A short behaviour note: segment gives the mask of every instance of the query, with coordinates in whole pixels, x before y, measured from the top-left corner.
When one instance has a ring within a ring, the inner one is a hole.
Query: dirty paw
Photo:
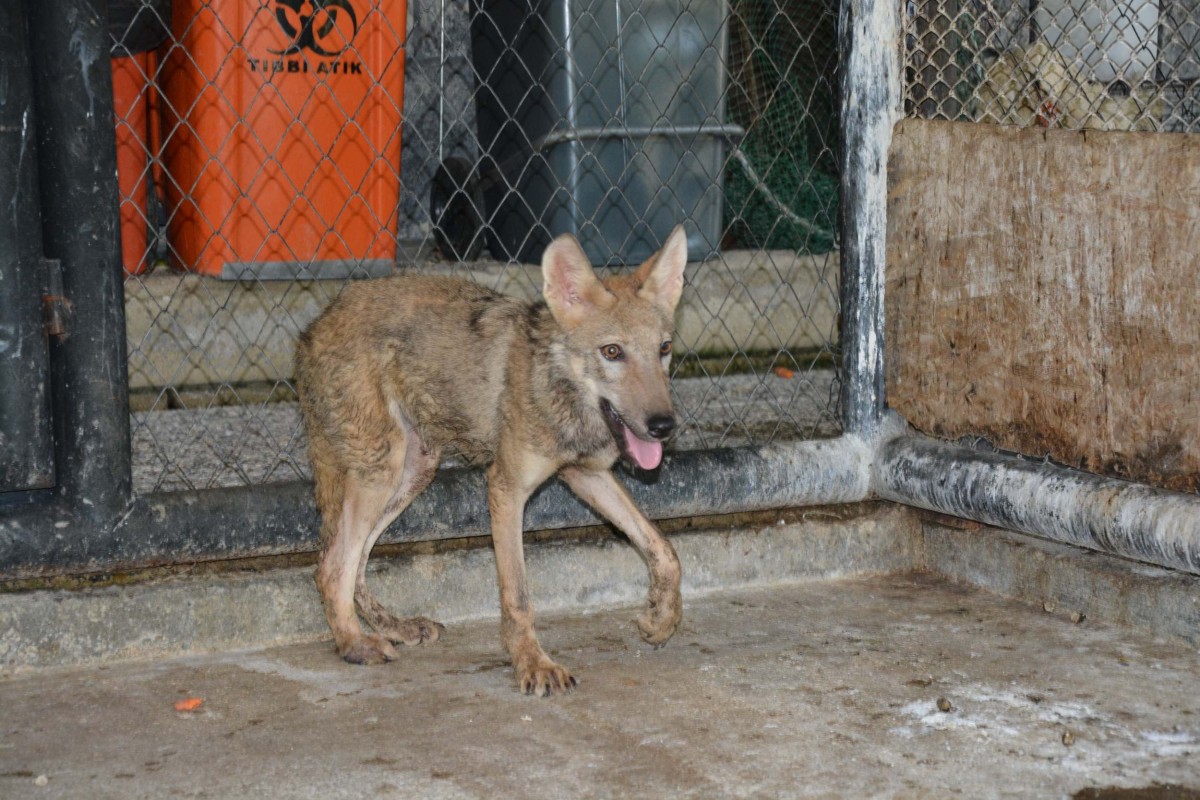
[[[644,640],[657,648],[663,646],[674,634],[681,620],[681,608],[678,604],[664,605],[652,605],[635,620]]]
[[[377,632],[393,643],[401,643],[407,646],[414,646],[419,644],[436,642],[445,630],[445,626],[433,620],[423,617],[414,617],[406,619],[394,619],[388,624],[376,626]]]
[[[377,634],[359,636],[339,651],[342,658],[349,663],[363,665],[376,665],[397,659],[397,652],[387,639]]]
[[[546,658],[542,658],[532,666],[525,667],[517,666],[517,679],[520,690],[525,694],[532,694],[539,697],[545,697],[555,694],[564,694],[569,692],[577,686],[577,680],[564,668]]]

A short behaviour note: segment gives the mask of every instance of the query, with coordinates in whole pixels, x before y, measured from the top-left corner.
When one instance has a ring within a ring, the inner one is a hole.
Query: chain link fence
[[[1200,130],[1200,7],[1194,0],[907,0],[905,10],[906,113],[915,117],[1076,129],[1193,132]]]
[[[600,267],[618,271],[650,254],[676,222],[687,225],[691,262],[679,315],[673,381],[681,422],[675,448],[709,448],[836,435],[838,383],[834,369],[838,318],[836,6],[828,0],[449,0],[198,0],[109,0],[126,293],[135,493],[252,485],[307,478],[308,465],[291,374],[295,338],[348,281],[418,270],[466,276],[508,293],[534,298],[540,287],[540,249],[557,233],[574,232]]]

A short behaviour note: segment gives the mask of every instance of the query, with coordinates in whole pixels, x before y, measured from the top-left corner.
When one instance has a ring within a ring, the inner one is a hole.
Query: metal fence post
[[[896,0],[842,0],[839,16],[839,39],[841,94],[840,129],[842,161],[840,205],[841,213],[841,335],[842,357],[841,412],[844,433],[870,436],[878,430],[884,409],[883,341],[884,320],[884,274],[886,241],[887,161],[893,126],[901,110],[900,3]]]
[[[73,312],[64,337],[50,349],[58,492],[85,518],[110,521],[129,501],[131,484],[124,300],[119,241],[119,212],[107,0],[43,0],[29,6],[30,51],[34,77],[44,255],[62,262],[63,293]]]
[[[0,105],[0,385],[0,491],[46,488],[54,484],[53,446],[48,388],[49,354],[42,309],[41,228],[38,205],[36,126],[23,1],[0,4],[0,73],[7,83]]]

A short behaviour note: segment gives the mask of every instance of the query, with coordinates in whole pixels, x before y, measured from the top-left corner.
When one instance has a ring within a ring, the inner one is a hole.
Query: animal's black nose
[[[646,423],[647,429],[651,436],[659,440],[666,439],[673,431],[676,425],[674,417],[670,415],[656,415],[647,419]]]

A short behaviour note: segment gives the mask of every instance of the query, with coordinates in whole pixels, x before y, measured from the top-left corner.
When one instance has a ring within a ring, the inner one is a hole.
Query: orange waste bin
[[[142,274],[148,266],[147,203],[149,179],[149,162],[147,141],[151,53],[142,53],[112,58],[112,70],[120,210],[122,263],[126,275]]]
[[[373,271],[394,261],[398,199],[406,0],[174,0],[173,28],[177,43],[167,51],[160,87],[163,97],[163,156],[166,168],[169,249],[175,267],[228,278],[342,275],[350,265]]]

